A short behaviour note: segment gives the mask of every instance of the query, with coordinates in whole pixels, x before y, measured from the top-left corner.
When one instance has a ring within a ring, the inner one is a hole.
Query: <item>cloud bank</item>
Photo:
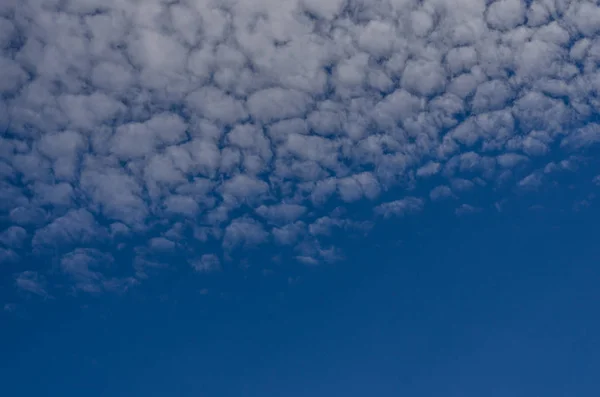
[[[51,277],[64,277],[75,290],[89,293],[126,288],[147,276],[148,268],[161,267],[159,258],[183,252],[191,268],[201,272],[217,271],[230,252],[271,244],[290,250],[300,263],[313,264],[337,259],[340,253],[321,239],[335,229],[365,230],[369,224],[346,215],[340,208],[358,202],[369,203],[374,217],[400,216],[423,209],[427,201],[454,200],[463,192],[485,184],[507,183],[517,188],[534,188],[545,182],[542,164],[583,151],[600,141],[599,107],[600,9],[596,2],[580,0],[381,0],[5,0],[0,4],[0,218],[5,229],[0,233],[0,262],[16,263],[31,255],[49,260],[37,270],[21,269],[13,282],[22,290],[45,296]],[[117,265],[111,251],[132,252],[132,263]],[[413,189],[433,180],[436,185],[418,198]],[[477,212],[474,205],[457,203],[456,214]]]

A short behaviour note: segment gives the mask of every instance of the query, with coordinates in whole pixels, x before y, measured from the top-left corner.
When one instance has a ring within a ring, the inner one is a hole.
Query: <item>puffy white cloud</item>
[[[460,178],[456,178],[458,179],[454,179],[451,181],[452,187],[452,189],[456,191],[464,191],[469,190],[474,187],[474,183],[472,181]]]
[[[256,221],[250,218],[239,218],[233,220],[225,229],[223,240],[223,246],[227,251],[237,247],[252,247],[265,242],[268,237],[267,233],[261,225]]]
[[[449,187],[445,185],[441,185],[436,187],[432,189],[429,195],[432,201],[435,201],[450,197],[454,196],[453,195],[452,191]]]
[[[173,194],[165,199],[165,207],[167,211],[175,214],[179,214],[187,216],[191,218],[195,217],[199,210],[198,204],[194,198],[189,196]]]
[[[212,254],[203,254],[199,259],[195,260],[191,263],[192,268],[198,272],[207,273],[216,271],[220,269],[220,260],[216,255]]]
[[[310,99],[309,95],[292,90],[288,90],[281,88],[268,88],[254,93],[248,98],[247,103],[250,114],[256,120],[263,123],[267,123],[279,120],[303,116],[306,112]]]
[[[72,245],[73,244],[83,244],[100,241],[104,236],[105,231],[98,225],[91,213],[83,209],[71,210],[63,216],[56,219],[51,223],[37,231],[33,237],[32,244],[35,249],[41,249]]]
[[[529,159],[525,156],[513,153],[506,153],[497,157],[497,161],[500,166],[506,168],[512,168],[521,163],[525,162]]]
[[[533,172],[522,179],[518,182],[518,186],[523,188],[530,189],[536,189],[540,187],[542,183],[543,176],[541,173],[537,172]]]
[[[97,267],[110,265],[114,260],[109,254],[93,249],[78,248],[73,251],[66,254],[61,258],[61,270],[75,281],[75,288],[89,293],[101,291],[101,282],[103,278],[101,273],[92,269]]]
[[[492,2],[487,10],[486,16],[486,20],[491,28],[505,30],[512,29],[520,25],[522,25],[525,20],[525,14],[526,10],[524,0],[496,0]]]
[[[402,76],[402,86],[410,92],[422,96],[430,96],[441,93],[444,88],[446,83],[446,77],[445,72],[441,64],[436,61],[415,60],[413,61],[409,61],[405,67]]]
[[[381,189],[377,178],[372,175],[374,174],[367,172],[353,175],[350,177],[340,178],[338,182],[338,189],[341,199],[346,202],[350,202],[355,201],[364,197],[372,200],[378,197]]]
[[[156,237],[149,240],[148,244],[151,249],[155,251],[161,252],[162,251],[172,251],[176,246],[176,244],[172,241],[166,238],[162,237]]]
[[[265,182],[254,177],[243,174],[239,174],[221,184],[221,190],[223,199],[226,203],[255,202],[265,196],[269,190],[269,185]]]
[[[214,87],[203,87],[187,96],[186,103],[190,111],[196,112],[200,114],[205,118],[209,120],[231,125],[246,118],[247,112],[243,102],[233,97],[227,95],[222,91]]]
[[[409,197],[381,204],[375,208],[375,212],[380,215],[384,217],[398,216],[402,216],[408,213],[420,211],[423,209],[424,204],[422,199],[414,197]]]
[[[259,215],[271,222],[277,224],[284,224],[284,225],[292,223],[306,213],[306,207],[296,204],[281,203],[273,206],[267,206],[263,205],[257,208],[256,211]]]
[[[11,226],[4,230],[0,235],[0,243],[1,243],[8,247],[16,248],[20,248],[23,244],[26,239],[28,234],[26,230],[19,226]]]
[[[101,208],[104,215],[109,218],[132,224],[142,222],[147,215],[148,211],[146,205],[141,196],[143,191],[139,181],[132,175],[127,172],[128,170],[117,167],[112,161],[103,161],[91,157],[83,166],[80,185],[81,189],[84,191],[94,207]]]
[[[115,261],[112,255],[97,249],[85,248],[78,248],[63,255],[60,261],[60,267],[63,273],[74,282],[73,290],[96,294],[104,291],[117,292],[121,292],[138,283],[135,279],[130,277],[107,277],[106,273],[113,267]]]
[[[64,260],[77,289],[120,290],[135,284],[134,278],[106,276],[103,266],[85,265],[83,250],[103,243],[133,250],[137,275],[156,265],[150,253],[164,253],[188,237],[219,244],[226,250],[272,241],[290,248],[301,262],[314,263],[342,257],[334,247],[322,248],[320,240],[335,227],[358,227],[361,221],[329,213],[337,205],[367,205],[383,218],[423,210],[425,201],[416,197],[397,198],[398,192],[435,200],[452,195],[458,199],[470,189],[509,183],[520,188],[538,188],[558,170],[569,168],[560,161],[600,142],[600,130],[593,118],[599,109],[600,7],[593,1],[453,0],[342,0],[226,1],[87,1],[62,2],[6,1],[0,3],[0,132],[0,217],[9,223],[0,235],[4,258],[14,258],[51,249]],[[21,285],[41,285],[48,268],[22,276]],[[459,204],[457,215],[474,211]],[[540,162],[548,165],[545,170],[533,168]],[[64,249],[75,254],[63,259]]]
[[[285,225],[279,228],[274,228],[272,232],[274,239],[278,244],[287,245],[291,245],[298,241],[298,239],[306,233],[306,225],[302,222],[297,220],[297,222]]]
[[[299,262],[308,265],[316,265],[323,262],[330,263],[336,262],[343,259],[343,255],[338,248],[331,246],[326,248],[321,246],[317,241],[313,240],[309,240],[298,244],[297,249],[299,254],[295,257]]]
[[[428,163],[418,168],[416,172],[416,175],[422,177],[426,177],[434,175],[438,173],[441,167],[439,163],[433,162],[428,162]]]
[[[8,198],[12,201],[7,202],[17,204],[9,213],[9,218],[11,222],[17,225],[27,226],[28,225],[34,225],[38,226],[46,221],[48,215],[42,208],[36,207],[32,207],[28,205],[23,206],[17,205],[22,202],[20,197],[16,195]],[[7,189],[8,193],[12,193],[11,189]],[[25,201],[23,204],[27,204]]]
[[[25,271],[17,275],[15,282],[16,285],[20,290],[37,295],[45,297],[48,297],[48,294],[46,290],[46,281],[44,277],[37,272],[33,271]]]
[[[8,249],[0,247],[0,264],[5,265],[3,264],[18,262],[20,258],[18,254],[14,251],[12,249]]]

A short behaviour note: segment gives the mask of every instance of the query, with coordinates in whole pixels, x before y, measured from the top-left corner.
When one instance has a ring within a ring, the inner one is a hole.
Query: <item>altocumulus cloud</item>
[[[565,159],[600,141],[600,126],[592,120],[599,109],[600,9],[595,1],[577,0],[143,0],[5,0],[0,3],[0,215],[5,228],[0,234],[0,261],[13,264],[29,257],[42,258],[35,269],[20,269],[12,280],[20,290],[46,297],[58,284],[87,293],[122,290],[148,277],[148,269],[167,266],[169,254],[183,252],[191,268],[201,272],[217,271],[231,252],[271,244],[290,250],[300,263],[313,264],[335,260],[343,255],[323,239],[335,228],[366,231],[372,220],[353,220],[338,207],[354,203],[369,203],[374,217],[386,218],[424,210],[428,201],[453,200],[460,215],[479,211],[475,206],[459,201],[461,192],[491,183],[508,183],[517,188],[536,188],[544,183],[548,168],[559,152]],[[422,194],[389,197],[392,187],[398,193],[433,179],[440,182]],[[114,258],[116,252],[131,252],[130,264]]]

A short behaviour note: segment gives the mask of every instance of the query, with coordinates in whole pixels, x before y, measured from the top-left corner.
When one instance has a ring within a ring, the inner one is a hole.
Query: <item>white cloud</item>
[[[223,240],[223,246],[227,251],[240,246],[247,247],[252,247],[260,244],[266,241],[268,234],[258,222],[250,218],[239,218],[232,221],[225,229]]]
[[[3,265],[9,263],[14,263],[19,261],[20,257],[16,253],[16,252],[11,249],[8,249],[0,247],[0,264]]]
[[[329,263],[333,263],[343,259],[343,256],[339,249],[333,246],[325,248],[316,240],[309,240],[301,243],[295,248],[299,254],[295,257],[299,262],[308,265],[316,265],[324,262]]]
[[[160,252],[165,252],[172,251],[176,246],[176,244],[172,241],[166,238],[162,237],[157,237],[150,239],[148,243],[150,249]]]
[[[18,205],[14,207],[10,210],[9,215],[9,220],[15,224],[25,226],[30,225],[34,225],[38,226],[43,223],[47,220],[48,214],[43,209],[38,207],[24,206],[18,206],[22,202],[20,196],[14,197],[14,196],[9,199],[15,199],[7,202],[13,202]],[[6,190],[10,193],[12,189],[10,188]]]
[[[334,248],[322,249],[315,238],[326,235],[325,218],[342,227],[362,223],[351,215],[335,216],[328,210],[338,205],[363,206],[386,218],[424,209],[424,200],[400,195],[428,196],[432,201],[452,195],[459,199],[468,191],[501,183],[528,189],[538,188],[552,177],[554,170],[570,169],[560,161],[600,142],[600,127],[592,117],[598,112],[600,7],[592,1],[459,0],[412,1],[302,0],[233,2],[194,1],[85,1],[63,2],[0,2],[0,67],[5,77],[0,84],[0,216],[10,224],[0,236],[4,256],[14,258],[51,248],[59,255],[103,243],[129,247],[137,258],[135,272],[155,265],[149,252],[170,250],[188,236],[222,245],[225,250],[272,241],[292,249],[300,261],[310,263],[341,256]],[[100,290],[127,288],[135,279],[109,278],[100,267],[92,269],[103,277],[93,285]],[[544,171],[535,169],[537,163],[549,164]],[[39,269],[40,280],[52,269]]]
[[[247,112],[243,103],[239,100],[227,95],[220,90],[214,87],[204,87],[190,94],[186,99],[186,103],[190,110],[203,115],[206,119],[230,125],[247,118]]]
[[[436,187],[432,189],[429,195],[432,201],[435,201],[450,197],[454,196],[453,195],[452,191],[449,187],[445,185],[441,185]]]
[[[83,190],[91,200],[94,206],[102,209],[103,214],[109,218],[129,224],[133,224],[142,222],[149,212],[141,196],[143,191],[139,181],[127,172],[127,170],[119,168],[111,161],[102,161],[91,157],[83,166],[80,185]]]
[[[462,216],[475,213],[482,211],[482,209],[468,204],[463,204],[455,210],[455,214],[458,216]]]
[[[288,90],[280,88],[269,88],[253,93],[248,99],[248,108],[251,116],[260,122],[267,123],[279,120],[303,116],[306,112],[311,99],[308,95],[292,90]]]
[[[242,174],[238,174],[223,183],[221,189],[223,198],[226,203],[255,202],[268,193],[269,187],[267,183],[248,175]]]
[[[410,92],[420,96],[430,96],[441,93],[446,84],[445,72],[441,65],[436,61],[429,61],[420,60],[416,61],[409,61],[406,66],[402,75],[402,86]]]
[[[197,272],[207,273],[216,271],[220,269],[220,260],[216,255],[212,254],[204,254],[198,259],[192,262],[191,265]]]
[[[512,168],[521,163],[525,162],[529,159],[525,156],[513,153],[507,153],[501,155],[497,157],[497,161],[500,166],[504,168]]]
[[[15,248],[21,248],[26,239],[28,235],[27,231],[23,228],[19,226],[11,226],[4,230],[0,235],[0,243],[1,243],[8,247]]]
[[[256,211],[259,215],[271,222],[277,224],[282,224],[284,225],[292,223],[306,213],[306,207],[296,204],[281,203],[273,206],[267,206],[263,205],[257,208]]]
[[[539,188],[542,184],[542,179],[543,177],[541,173],[537,172],[533,172],[522,179],[518,182],[518,186],[528,189],[535,189]]]
[[[346,202],[350,202],[358,200],[364,197],[372,200],[378,197],[381,190],[378,180],[369,172],[359,173],[350,177],[340,178],[337,183],[338,191],[342,200]]]
[[[452,189],[456,191],[464,191],[469,190],[474,187],[474,183],[469,180],[458,178],[451,181]]]
[[[274,239],[278,244],[285,245],[291,245],[295,243],[301,236],[305,234],[306,225],[303,222],[299,221],[294,223],[285,225],[279,228],[274,228],[272,232]]]
[[[419,168],[418,168],[416,172],[417,176],[424,177],[428,177],[434,175],[438,173],[441,167],[439,163],[433,162],[429,162]]]
[[[523,0],[497,0],[492,2],[487,11],[486,20],[491,28],[505,30],[512,29],[522,24],[525,20],[525,15],[526,9]]]
[[[101,272],[102,268],[110,266],[114,261],[113,257],[109,254],[100,251],[96,249],[78,248],[66,254],[61,259],[61,270],[72,279],[74,280],[76,289],[89,293],[96,293],[101,292],[103,287],[104,277]]]
[[[96,222],[92,214],[84,209],[79,209],[70,211],[63,216],[54,220],[53,222],[37,231],[33,237],[32,244],[35,249],[51,248],[75,244],[97,242],[104,237],[104,231]]]
[[[408,197],[403,199],[390,202],[384,203],[380,205],[375,208],[375,212],[380,215],[386,218],[393,216],[402,216],[408,213],[422,211],[424,204],[422,199],[414,197]]]
[[[48,297],[48,294],[46,290],[46,281],[44,277],[33,271],[25,271],[17,275],[15,282],[16,285],[20,290],[40,296],[44,297]]]

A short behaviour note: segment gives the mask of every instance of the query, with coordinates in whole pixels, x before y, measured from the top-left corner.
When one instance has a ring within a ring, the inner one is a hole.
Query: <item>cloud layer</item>
[[[369,224],[343,215],[340,206],[361,202],[370,203],[374,216],[391,217],[422,210],[425,202],[452,199],[477,186],[502,183],[525,189],[541,185],[547,172],[540,166],[581,151],[600,141],[599,107],[600,9],[595,2],[579,0],[424,0],[178,0],[6,0],[0,4],[0,130],[0,215],[5,229],[0,235],[0,261],[13,263],[29,255],[51,258],[74,289],[91,293],[129,287],[147,275],[147,269],[174,252],[184,252],[192,268],[200,272],[214,272],[229,253],[270,243],[289,248],[301,263],[314,264],[340,257],[335,247],[324,246],[322,238],[336,228],[364,230]],[[44,295],[50,266],[17,274],[15,285],[34,294]],[[433,189],[417,198],[412,191],[383,203],[386,193],[410,189],[436,181]],[[112,250],[130,251],[134,258],[128,269],[116,269]],[[456,214],[475,212],[478,208],[459,202]]]

